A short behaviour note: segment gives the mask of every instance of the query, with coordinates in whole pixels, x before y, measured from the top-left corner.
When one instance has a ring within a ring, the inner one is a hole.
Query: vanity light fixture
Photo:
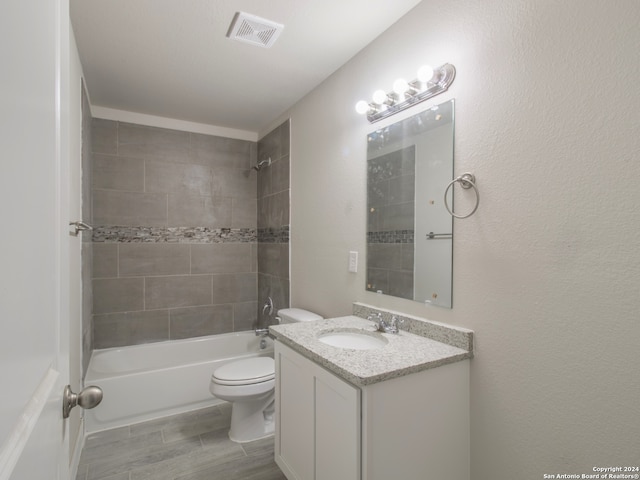
[[[372,102],[361,100],[356,105],[356,111],[360,114],[366,114],[368,121],[373,123],[426,100],[447,90],[455,78],[455,67],[450,64],[445,64],[435,69],[427,65],[422,66],[418,70],[416,79],[410,82],[400,78],[394,82],[392,93],[387,93],[383,90],[377,90],[373,95]]]

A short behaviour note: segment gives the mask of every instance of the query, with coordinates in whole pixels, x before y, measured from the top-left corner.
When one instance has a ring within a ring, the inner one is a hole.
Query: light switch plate
[[[350,251],[349,254],[349,260],[348,271],[353,273],[357,273],[358,263],[358,252],[356,251]]]

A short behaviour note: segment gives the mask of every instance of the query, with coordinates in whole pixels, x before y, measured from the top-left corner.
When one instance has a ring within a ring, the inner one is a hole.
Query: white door
[[[61,414],[62,392],[69,375],[68,346],[69,276],[68,197],[68,106],[65,101],[68,84],[69,41],[68,0],[1,0],[0,5],[0,217],[2,227],[0,239],[0,480],[67,480],[69,476],[68,431]]]

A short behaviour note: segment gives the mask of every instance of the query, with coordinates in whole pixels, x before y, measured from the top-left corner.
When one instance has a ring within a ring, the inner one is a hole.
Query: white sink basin
[[[353,330],[333,331],[319,334],[317,339],[321,342],[328,345],[340,348],[360,350],[365,350],[378,349],[384,347],[389,341],[377,332],[370,332],[354,329]]]

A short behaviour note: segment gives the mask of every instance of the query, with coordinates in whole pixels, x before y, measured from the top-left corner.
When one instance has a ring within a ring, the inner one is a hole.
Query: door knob
[[[96,407],[102,400],[103,396],[103,392],[101,388],[97,386],[89,386],[85,388],[77,394],[72,392],[70,385],[67,385],[64,390],[63,397],[63,418],[68,418],[70,413],[71,409],[78,405],[85,409],[90,409]]]

